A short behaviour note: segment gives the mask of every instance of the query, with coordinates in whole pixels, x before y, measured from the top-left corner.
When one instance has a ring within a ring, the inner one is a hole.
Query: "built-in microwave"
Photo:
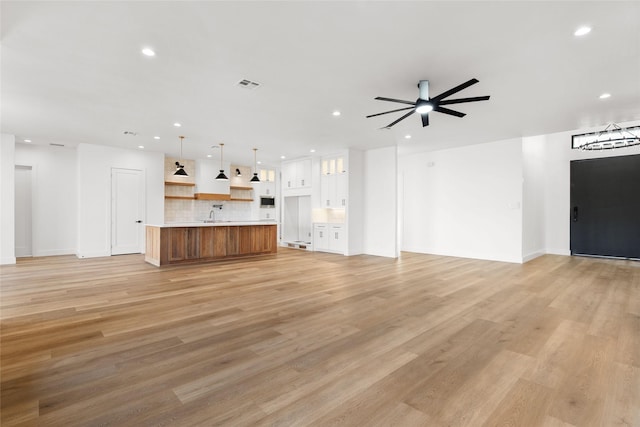
[[[273,196],[260,196],[260,207],[263,208],[275,208],[275,197]]]

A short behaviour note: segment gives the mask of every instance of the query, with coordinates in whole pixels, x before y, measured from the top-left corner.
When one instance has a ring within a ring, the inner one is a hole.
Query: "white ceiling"
[[[204,158],[207,154],[220,155],[210,147],[224,141],[226,159],[251,165],[255,146],[260,158],[269,164],[279,163],[281,154],[291,158],[308,155],[311,148],[323,155],[344,147],[367,148],[397,145],[404,151],[436,149],[640,119],[640,2],[579,1],[557,2],[418,2],[380,1],[332,2],[26,2],[2,1],[1,73],[2,131],[41,144],[60,143],[72,146],[83,142],[160,151],[177,157],[179,149],[178,135],[185,135],[184,158]],[[429,79],[432,96],[475,77],[481,82],[459,93],[455,97],[491,95],[491,101],[450,106],[469,115],[461,119],[438,113],[430,113],[430,126],[423,129],[416,114],[389,130],[378,130],[403,113],[365,119],[366,115],[403,107],[397,104],[373,100],[377,96],[416,100],[418,80]],[[262,83],[255,91],[236,86],[242,78]],[[574,29],[586,24],[594,29],[581,39],[573,36]],[[153,59],[140,54],[143,47],[152,47],[158,53]],[[608,100],[598,99],[603,91],[613,94]],[[336,108],[343,113],[337,118],[331,114]],[[124,131],[136,132],[138,136],[125,136]],[[184,124],[180,129],[173,127],[174,121]]]

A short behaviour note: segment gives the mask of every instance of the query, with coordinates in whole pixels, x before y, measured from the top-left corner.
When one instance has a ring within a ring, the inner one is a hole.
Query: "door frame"
[[[34,218],[36,217],[37,210],[35,192],[35,188],[34,184],[37,178],[37,165],[23,163],[17,164],[17,162],[14,166],[14,192],[15,190],[15,170],[19,168],[24,169],[31,169],[31,186],[30,190],[31,206],[31,255],[25,256],[19,256],[23,258],[39,256],[38,251],[35,244],[36,240],[35,238],[36,230]],[[14,235],[15,233],[15,217],[14,219]],[[15,238],[14,240],[14,252],[15,250]],[[15,205],[14,210],[15,212]]]
[[[111,167],[110,172],[110,210],[109,233],[109,254],[113,257],[114,235],[114,223],[116,220],[114,199],[116,195],[114,193],[114,174],[118,171],[134,171],[139,173],[140,180],[139,184],[140,208],[141,211],[140,216],[142,220],[142,226],[139,231],[140,244],[139,253],[145,253],[145,230],[144,226],[146,219],[146,169],[140,169],[116,167]]]

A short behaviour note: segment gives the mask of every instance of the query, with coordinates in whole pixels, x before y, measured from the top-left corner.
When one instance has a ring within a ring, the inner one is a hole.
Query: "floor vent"
[[[254,89],[260,86],[260,83],[252,81],[245,79],[244,79],[239,82],[238,81],[238,86],[249,89]]]

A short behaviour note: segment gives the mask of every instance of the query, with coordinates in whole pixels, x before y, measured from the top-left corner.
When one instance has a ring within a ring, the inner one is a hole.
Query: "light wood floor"
[[[141,255],[79,260],[72,256],[19,260],[18,265],[1,267],[2,367],[1,390],[2,426],[121,426],[259,425],[318,426],[640,426],[640,263],[547,255],[522,265],[406,253],[398,260],[366,256],[347,257],[282,249],[274,256],[206,265],[157,268],[144,263]]]

